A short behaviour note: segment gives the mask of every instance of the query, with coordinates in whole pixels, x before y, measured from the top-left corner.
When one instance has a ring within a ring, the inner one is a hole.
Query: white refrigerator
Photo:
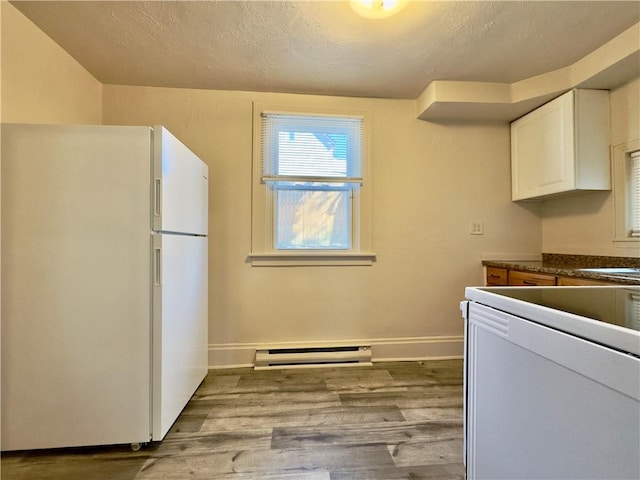
[[[2,247],[1,312],[1,447],[4,451],[112,444],[140,444],[163,439],[207,372],[208,166],[163,127],[2,125],[1,218]]]

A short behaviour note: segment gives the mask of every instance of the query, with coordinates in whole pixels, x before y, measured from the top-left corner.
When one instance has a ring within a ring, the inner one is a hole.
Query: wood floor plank
[[[331,480],[465,480],[465,475],[464,466],[460,463],[449,465],[431,465],[412,467],[382,468],[368,469],[343,469],[331,472]]]
[[[442,464],[451,464],[462,463],[462,432],[458,434],[445,434],[440,437],[421,442],[409,442],[401,443],[394,445],[389,443],[388,448],[396,466],[400,467]]]
[[[160,442],[150,455],[151,458],[181,455],[204,454],[211,452],[221,452],[250,450],[269,449],[272,441],[272,429],[261,429],[257,430],[228,431],[211,433],[201,433],[191,434],[187,436],[168,435],[164,441]]]
[[[351,393],[377,391],[403,391],[404,388],[393,385],[393,379],[387,370],[375,369],[368,369],[365,367],[353,367],[355,368],[344,369],[348,372],[338,372],[326,373],[325,378],[326,384],[329,391],[343,393]]]
[[[265,370],[259,371],[251,370],[246,374],[240,377],[236,390],[243,393],[255,392],[264,393],[274,392],[327,391],[325,380],[315,371],[321,369],[285,369],[283,370]]]
[[[197,390],[193,398],[197,399],[201,396],[211,394],[222,392],[227,392],[231,389],[236,387],[240,379],[241,370],[224,370],[215,375],[207,375]],[[246,368],[241,371],[246,373]]]
[[[462,385],[453,385],[451,386],[434,386],[429,388],[411,389],[393,392],[385,391],[380,391],[361,393],[340,393],[340,400],[343,405],[389,405],[394,404],[404,408],[416,408],[432,406],[455,406],[462,405]]]
[[[273,412],[268,409],[252,408],[239,408],[235,411],[223,412],[213,412],[203,423],[201,432],[211,432],[225,430],[267,428],[294,426],[360,424],[399,421],[406,420],[396,406],[364,407],[320,406],[316,408],[297,408],[292,404],[290,409],[284,411],[280,410]]]
[[[462,383],[463,375],[462,360],[445,360],[437,362],[422,362],[422,364],[426,377],[435,379],[441,385],[453,385]]]
[[[410,442],[426,442],[430,440],[458,438],[462,431],[462,419],[453,421],[414,423],[408,422],[388,422],[375,424],[330,426],[274,428],[271,448],[281,449],[298,448],[312,448],[323,445],[351,445],[374,444],[398,444]],[[461,443],[457,448],[461,450]]]
[[[197,415],[183,414],[178,418],[169,431],[168,434],[186,434],[199,432],[202,426],[208,415],[207,413]]]
[[[205,402],[207,406],[210,406],[209,412],[225,408],[240,406],[257,406],[266,405],[275,407],[281,404],[326,404],[327,406],[340,404],[340,398],[338,394],[326,391],[326,389],[319,391],[314,390],[310,391],[254,391],[243,393],[207,395],[200,397],[196,403]]]
[[[457,406],[429,406],[421,408],[403,408],[401,411],[406,420],[414,422],[423,421],[450,420],[460,419],[463,418],[463,405]]]
[[[215,400],[209,400],[205,398],[197,398],[194,396],[187,404],[181,413],[181,415],[208,415],[212,408],[217,404]]]

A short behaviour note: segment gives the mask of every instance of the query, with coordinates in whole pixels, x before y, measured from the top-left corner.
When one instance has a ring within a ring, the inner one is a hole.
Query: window
[[[615,229],[615,242],[618,247],[625,248],[631,248],[632,253],[636,251],[640,242],[640,138],[620,145],[615,145],[612,149],[614,189]]]
[[[629,197],[630,209],[630,235],[633,237],[640,237],[640,150],[630,153],[630,162],[629,189],[630,193]]]
[[[256,109],[254,123],[254,147],[252,265],[280,264],[371,264],[373,255],[362,249],[369,246],[367,221],[368,200],[365,171],[366,155],[365,115],[291,113],[279,110]]]
[[[640,330],[640,295],[630,294],[629,310],[628,316],[631,320],[629,327],[636,330]]]
[[[358,191],[362,183],[361,164],[361,139],[362,119],[293,115],[264,112],[262,116],[262,180],[272,191],[274,203],[274,246],[276,250],[313,249],[350,250],[353,244],[352,213],[358,202]]]

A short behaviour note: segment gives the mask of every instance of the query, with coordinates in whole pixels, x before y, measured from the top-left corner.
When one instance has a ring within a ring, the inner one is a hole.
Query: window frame
[[[640,237],[640,150],[635,151],[630,153],[629,163],[630,173],[629,177],[630,191],[630,207],[630,237]]]
[[[635,244],[640,244],[640,236],[631,236],[631,217],[632,213],[630,177],[631,173],[631,153],[640,150],[640,139],[635,139],[612,147],[612,161],[614,196],[614,244],[619,247],[635,247]]]
[[[377,256],[372,250],[372,199],[370,141],[371,116],[368,111],[313,108],[302,108],[283,105],[262,104],[254,101],[253,108],[252,218],[251,251],[248,257],[252,266],[306,266],[317,265],[338,266],[342,265],[353,266],[367,266],[372,265]],[[353,117],[362,117],[362,149],[361,153],[362,185],[353,191],[351,202],[351,249],[294,249],[278,250],[275,246],[275,228],[276,214],[274,206],[276,194],[263,180],[261,133],[263,112],[275,112],[283,114],[318,116]]]

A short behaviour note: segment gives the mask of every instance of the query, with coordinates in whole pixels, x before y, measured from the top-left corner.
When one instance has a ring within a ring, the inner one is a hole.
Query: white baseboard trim
[[[304,342],[252,343],[210,344],[208,349],[209,369],[242,368],[254,366],[256,350],[261,350],[283,348],[304,348],[338,346],[363,345],[372,346],[372,362],[395,361],[410,361],[463,358],[463,350],[464,336],[439,336],[372,339],[359,339],[332,341]]]

